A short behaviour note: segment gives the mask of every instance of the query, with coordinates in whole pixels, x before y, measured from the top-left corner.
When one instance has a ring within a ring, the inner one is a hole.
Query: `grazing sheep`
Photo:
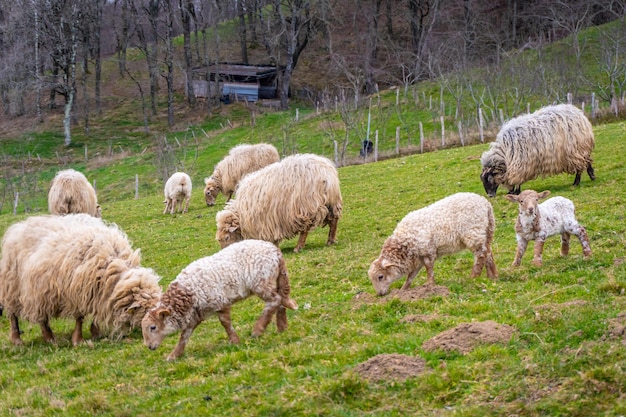
[[[181,172],[176,172],[168,179],[164,188],[165,202],[165,207],[163,214],[167,213],[168,211],[172,214],[178,212],[187,213],[189,202],[191,198],[192,186],[192,181],[188,174]]]
[[[563,173],[576,174],[574,185],[579,185],[582,171],[586,169],[590,179],[595,179],[591,155],[594,145],[594,136],[591,124],[583,112],[573,105],[562,104],[542,108],[531,114],[523,115],[506,122],[491,145],[489,150],[483,153],[481,158],[482,170],[481,177],[485,190],[490,197],[495,197],[499,184],[507,187],[510,194],[520,194],[521,184],[541,176],[547,176]]]
[[[216,218],[217,228],[216,237],[222,248],[234,242],[244,239],[257,239],[269,241],[278,245],[281,240],[288,239],[300,234],[298,242],[293,252],[299,252],[305,245],[308,232],[315,227],[329,225],[328,245],[336,243],[337,225],[342,213],[342,200],[337,170],[332,162],[326,158],[311,154],[301,154],[287,157],[280,161],[248,175],[241,181],[237,191],[237,197],[227,203],[225,209],[217,213]]]
[[[232,304],[247,298],[254,293],[265,302],[265,307],[252,332],[253,336],[260,336],[276,313],[278,332],[287,329],[286,308],[297,309],[296,302],[289,298],[290,288],[285,262],[280,250],[269,242],[254,240],[246,240],[232,245],[211,256],[194,261],[182,270],[163,295],[159,303],[144,316],[142,323],[142,330],[145,345],[152,350],[157,349],[166,336],[181,330],[179,342],[167,358],[168,362],[181,356],[194,329],[209,315],[216,314],[227,333],[231,343],[238,343],[239,339],[231,323],[230,312]]]
[[[93,316],[92,337],[102,328],[113,334],[121,334],[138,325],[147,310],[155,305],[162,293],[158,283],[159,278],[151,269],[140,267],[140,251],[133,249],[125,234],[114,224],[107,225],[101,220],[85,214],[71,214],[64,216],[34,216],[10,226],[3,236],[0,263],[0,302],[10,320],[10,340],[15,345],[22,345],[18,321],[19,317],[40,325],[44,341],[52,342],[56,339],[48,323],[51,318],[73,318],[77,322],[71,338],[73,345],[83,342],[82,329],[83,318]]]
[[[85,213],[95,217],[101,217],[101,212],[100,207],[97,202],[96,192],[85,176],[80,172],[72,169],[68,169],[57,172],[52,182],[48,195],[48,206],[50,214],[59,215],[64,215],[74,213]]]
[[[472,278],[479,276],[485,264],[488,277],[497,279],[497,271],[491,248],[495,230],[493,208],[486,198],[473,193],[457,193],[406,215],[399,223],[391,236],[384,242],[380,255],[371,265],[368,272],[369,277],[377,293],[382,296],[388,294],[390,285],[406,274],[407,278],[402,289],[410,288],[412,281],[423,266],[427,269],[427,284],[434,284],[434,273],[433,268],[435,260],[442,256],[455,253],[467,248],[474,253],[474,263],[471,274]]]
[[[571,200],[558,196],[551,198],[540,204],[537,203],[549,195],[550,191],[537,192],[533,190],[526,190],[517,195],[504,195],[508,200],[519,204],[517,221],[515,226],[517,243],[517,248],[515,258],[512,264],[515,267],[519,266],[529,241],[535,240],[533,265],[538,267],[542,266],[542,253],[545,240],[549,237],[557,234],[561,234],[561,256],[568,256],[569,250],[570,234],[577,236],[582,246],[584,258],[588,259],[592,254],[587,234],[585,228],[579,224],[575,217],[575,207]]]
[[[247,174],[258,170],[268,165],[280,161],[280,156],[274,145],[262,143],[253,145],[247,144],[241,144],[236,146],[229,151],[228,155],[217,164],[212,175],[204,180],[205,184],[205,188],[204,193],[207,206],[214,206],[217,196],[220,192],[230,200],[240,180]]]

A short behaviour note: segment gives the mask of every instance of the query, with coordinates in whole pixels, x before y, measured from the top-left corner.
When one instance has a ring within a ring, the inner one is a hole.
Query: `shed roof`
[[[257,79],[276,76],[276,67],[274,66],[249,65],[226,63],[219,63],[203,67],[194,68],[194,72],[206,72],[210,74],[217,74],[221,76],[232,76],[253,79]]]

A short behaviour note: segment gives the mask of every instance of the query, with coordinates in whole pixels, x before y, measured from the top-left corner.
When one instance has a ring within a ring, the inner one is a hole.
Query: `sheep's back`
[[[51,214],[60,215],[75,213],[86,213],[94,216],[98,216],[96,192],[85,176],[81,172],[70,169],[57,172],[51,184],[48,194],[48,209]]]
[[[35,323],[52,317],[63,317],[74,318],[80,315],[94,314],[106,295],[105,287],[111,289],[116,284],[106,281],[110,278],[117,280],[120,276],[108,277],[104,273],[112,258],[123,260],[126,269],[139,265],[139,253],[133,250],[125,235],[114,225],[107,226],[99,219],[83,214],[64,216],[34,216],[7,229],[2,242],[2,257],[0,261],[0,303],[7,309]]]
[[[520,184],[538,177],[565,173],[574,174],[585,169],[591,161],[591,153],[594,147],[594,138],[591,124],[582,111],[574,106],[570,105],[546,106],[534,113],[520,116],[505,123],[496,138],[490,149],[491,154],[504,159],[506,166],[506,184]]]
[[[333,164],[325,158],[309,154],[291,156],[244,177],[238,188],[236,202],[242,234],[246,238],[254,238],[274,242],[294,237],[299,233],[324,224],[330,209],[335,217],[340,218],[342,213],[342,200],[337,171]]]
[[[183,269],[173,282],[177,282],[181,286],[190,290],[195,295],[194,299],[195,307],[201,310],[217,311],[226,306],[251,295],[251,289],[268,286],[276,289],[280,262],[282,255],[279,249],[271,243],[258,240],[245,240],[231,245],[210,256],[199,259],[191,263]]]
[[[486,243],[492,237],[493,233],[493,210],[491,204],[483,197],[473,193],[457,193],[418,210],[408,213],[398,224],[393,235],[408,243],[410,248],[417,252],[436,249],[439,256],[458,252],[473,243]]]
[[[231,149],[226,157],[217,164],[215,170],[220,173],[222,191],[225,195],[234,192],[239,182],[245,175],[258,170],[268,165],[280,161],[280,156],[274,145],[262,143],[253,145],[247,144],[240,144]]]

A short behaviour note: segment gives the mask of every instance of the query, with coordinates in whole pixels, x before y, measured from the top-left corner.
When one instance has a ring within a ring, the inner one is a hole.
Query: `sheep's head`
[[[402,270],[392,261],[381,256],[372,262],[368,271],[369,277],[378,295],[383,296],[387,294],[392,283],[401,278],[403,274]]]
[[[208,206],[215,206],[216,198],[220,191],[220,189],[217,183],[213,177],[209,177],[204,179],[205,185],[204,193],[205,201]]]
[[[241,232],[238,215],[227,206],[227,208],[221,211],[216,214],[216,239],[219,243],[222,249],[236,242],[243,240],[243,236]]]
[[[171,323],[171,321],[167,318],[171,316],[171,311],[169,307],[158,306],[148,311],[143,318],[141,325],[144,344],[151,350],[157,349],[165,338],[167,336],[177,331],[179,329]]]
[[[537,213],[537,208],[539,201],[543,199],[549,195],[550,191],[546,190],[540,193],[533,190],[525,190],[518,195],[508,194],[504,196],[509,201],[518,203],[519,207],[518,208],[520,216],[529,217],[535,217]]]

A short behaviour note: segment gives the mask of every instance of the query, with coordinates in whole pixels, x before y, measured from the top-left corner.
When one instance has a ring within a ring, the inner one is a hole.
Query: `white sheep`
[[[192,186],[192,181],[188,174],[181,172],[176,172],[170,176],[165,185],[164,190],[165,199],[164,201],[165,207],[163,214],[167,213],[169,211],[171,215],[177,212],[187,213],[189,202],[191,198]]]
[[[434,284],[434,273],[433,268],[435,260],[442,256],[456,253],[466,248],[474,253],[474,263],[471,274],[472,278],[479,276],[485,264],[488,278],[497,278],[497,271],[491,248],[495,230],[495,223],[493,209],[487,199],[474,193],[463,192],[452,195],[423,208],[409,213],[399,223],[392,234],[384,243],[379,257],[373,261],[367,273],[377,293],[382,296],[388,294],[390,285],[406,274],[408,278],[401,289],[408,289],[421,268],[425,267],[427,271],[427,284]]]
[[[577,236],[582,246],[584,258],[588,259],[592,254],[588,237],[585,228],[577,222],[575,215],[575,207],[572,201],[560,196],[553,197],[540,204],[537,203],[549,195],[550,191],[537,192],[533,190],[526,190],[517,195],[504,195],[507,200],[518,203],[518,216],[515,227],[517,243],[517,248],[515,258],[512,264],[515,267],[519,266],[529,241],[535,240],[534,250],[533,265],[538,267],[542,266],[542,255],[545,241],[548,237],[561,234],[561,256],[567,256],[569,252],[570,234]]]
[[[342,214],[342,199],[337,169],[328,158],[311,154],[300,154],[290,156],[246,176],[239,184],[236,198],[228,202],[223,210],[216,214],[217,231],[215,236],[222,248],[233,242],[245,239],[262,239],[277,244],[284,239],[289,239],[299,234],[299,239],[294,251],[299,252],[305,245],[308,232],[316,227],[329,226],[327,245],[336,244],[336,234],[338,222]]]
[[[265,301],[265,307],[254,327],[252,336],[260,336],[276,313],[278,332],[287,329],[286,308],[297,310],[297,304],[289,298],[290,288],[286,265],[280,249],[268,242],[256,240],[246,240],[232,245],[212,255],[195,261],[185,267],[168,288],[155,308],[147,312],[142,322],[144,344],[151,350],[157,349],[166,336],[181,330],[179,342],[167,358],[168,362],[181,356],[194,329],[209,315],[216,314],[227,333],[231,343],[238,343],[239,339],[231,323],[230,312],[232,304],[249,297],[253,294]]]
[[[64,215],[74,213],[85,213],[95,217],[101,217],[101,210],[97,200],[96,192],[83,173],[72,169],[68,169],[57,172],[52,182],[48,195],[48,206],[50,214],[59,215]]]
[[[229,202],[239,182],[246,174],[256,171],[268,165],[280,161],[280,156],[274,145],[263,143],[258,144],[240,144],[231,149],[228,154],[216,165],[213,174],[204,180],[205,184],[204,194],[206,204],[210,206],[214,206],[217,195],[221,192]]]
[[[595,143],[592,126],[582,110],[570,104],[561,104],[542,108],[531,114],[526,114],[510,120],[503,125],[494,142],[490,144],[490,149],[481,155],[482,170],[481,177],[485,190],[490,197],[494,197],[499,185],[507,186],[509,193],[520,194],[521,184],[541,176],[546,176],[564,173],[575,174],[574,185],[579,185],[582,171],[586,169],[590,179],[595,179],[591,155]]]
[[[162,293],[158,284],[159,278],[152,269],[140,267],[140,251],[133,249],[125,234],[114,224],[105,224],[102,220],[86,214],[69,214],[65,216],[34,216],[10,226],[3,236],[0,263],[0,302],[10,320],[10,340],[15,345],[22,345],[18,320],[22,318],[40,325],[44,341],[53,342],[55,337],[49,325],[49,319],[58,317],[74,319],[76,323],[71,339],[75,346],[83,341],[82,330],[83,319],[89,316],[93,317],[92,337],[97,336],[101,329],[114,334],[121,334],[138,325],[148,309],[154,306]]]

